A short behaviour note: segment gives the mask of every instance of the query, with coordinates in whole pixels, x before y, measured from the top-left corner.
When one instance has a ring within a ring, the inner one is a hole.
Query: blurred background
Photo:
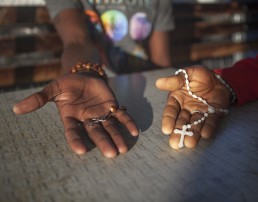
[[[234,62],[245,57],[252,57],[258,54],[258,0],[173,0],[174,8],[175,29],[171,34],[172,39],[171,44],[172,52],[173,66],[178,67],[182,67],[194,64],[203,64],[210,68],[226,67],[231,65]],[[60,68],[60,62],[59,58],[62,50],[62,44],[52,24],[43,0],[0,0],[0,90],[16,87],[26,86],[49,81],[58,76]]]

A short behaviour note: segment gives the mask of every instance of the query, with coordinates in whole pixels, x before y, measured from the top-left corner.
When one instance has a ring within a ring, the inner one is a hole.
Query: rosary
[[[179,134],[181,135],[180,140],[178,145],[180,148],[184,146],[184,139],[186,135],[189,136],[193,136],[193,132],[191,131],[190,130],[193,125],[196,125],[204,121],[210,115],[208,114],[212,114],[216,112],[221,112],[227,114],[229,110],[225,109],[217,109],[210,105],[207,101],[200,97],[194,94],[193,93],[190,89],[190,88],[187,71],[183,69],[179,69],[179,70],[175,72],[175,76],[176,75],[179,73],[183,73],[185,77],[185,84],[189,95],[195,99],[196,99],[205,104],[208,108],[207,112],[203,113],[203,117],[197,120],[192,123],[186,124],[182,126],[182,129],[176,129],[175,128],[174,133]],[[223,80],[218,76],[216,75],[219,80],[230,90],[231,93],[232,91],[234,96],[235,96],[234,92],[233,91],[228,84],[226,84],[224,80]],[[192,113],[198,112],[200,111],[195,111]],[[234,97],[234,98],[235,101],[236,97]]]

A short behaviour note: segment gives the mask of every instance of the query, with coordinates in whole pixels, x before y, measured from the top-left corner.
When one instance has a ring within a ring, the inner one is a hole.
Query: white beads
[[[215,113],[215,110],[213,106],[208,106],[208,113]]]
[[[178,145],[179,147],[183,147],[184,136],[186,135],[191,136],[194,134],[190,131],[187,131],[187,129],[189,130],[192,126],[193,125],[197,125],[202,122],[211,114],[215,113],[215,111],[218,111],[224,113],[228,113],[228,110],[226,109],[215,109],[213,106],[209,105],[207,101],[200,97],[194,94],[190,89],[190,83],[188,79],[189,77],[185,69],[180,69],[174,73],[176,75],[181,72],[184,73],[186,89],[187,89],[189,95],[203,103],[208,106],[208,108],[207,112],[205,112],[201,118],[195,121],[191,124],[190,123],[182,126],[182,130],[176,129],[175,128],[174,133],[178,133],[182,135],[181,136],[180,141]],[[227,85],[224,81],[220,78],[222,83],[226,85]],[[234,93],[232,89],[228,86],[227,87],[232,90],[233,94]],[[195,110],[192,114],[196,112]],[[218,76],[217,78],[219,78]]]
[[[236,101],[236,97],[237,98],[235,93],[231,87],[219,76],[221,75],[215,74],[215,76],[216,76],[219,81],[220,79],[220,82],[228,88],[232,96],[232,97],[230,101],[231,105],[232,104]]]
[[[224,113],[228,113],[228,110],[226,109],[219,109],[219,111]]]

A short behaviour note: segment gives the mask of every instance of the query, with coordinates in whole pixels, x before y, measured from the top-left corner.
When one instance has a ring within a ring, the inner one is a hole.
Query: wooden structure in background
[[[175,25],[176,27],[172,34],[172,40],[171,45],[173,62],[174,66],[180,66],[199,63],[204,63],[211,60],[211,66],[217,67],[216,61],[228,58],[232,58],[232,55],[238,52],[254,51],[258,51],[258,3],[241,4],[234,2],[225,4],[195,4],[177,3],[174,5]],[[59,75],[60,67],[60,56],[62,49],[62,44],[52,25],[47,11],[44,6],[23,6],[21,7],[0,7],[0,88],[47,81],[51,80]],[[231,63],[232,59],[228,62]]]
[[[242,4],[232,1],[231,3],[217,4],[174,4],[175,25],[176,27],[172,34],[172,54],[174,65],[185,65],[199,63],[203,64],[205,61],[209,60],[216,65],[216,60],[222,60],[232,56],[236,53],[242,52],[243,53],[251,51],[258,52],[258,2],[254,3],[242,3]],[[233,60],[228,63],[234,62]]]
[[[62,48],[61,40],[59,38],[52,24],[47,11],[45,7],[36,7],[30,6],[26,7],[0,7],[0,87],[18,86],[27,84],[43,82],[51,80],[59,75],[60,67],[60,55]]]

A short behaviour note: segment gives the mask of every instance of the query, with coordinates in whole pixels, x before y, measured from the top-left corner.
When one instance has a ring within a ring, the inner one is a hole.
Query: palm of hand
[[[229,104],[228,95],[229,97],[228,91],[225,87],[214,75],[211,71],[204,67],[200,66],[193,66],[195,67],[186,68],[189,78],[189,84],[191,92],[207,101],[209,104],[217,108],[227,108]],[[194,99],[189,93],[185,84],[185,78],[181,74],[178,78],[182,87],[174,91],[173,92],[173,87],[169,95],[177,99],[181,106],[181,109],[185,109],[189,111],[199,110],[203,112],[207,112],[207,105],[205,105],[200,101],[198,99]]]
[[[116,123],[118,121],[127,128],[128,131],[134,136],[138,136],[138,130],[136,125],[132,118],[124,111],[119,109],[112,115],[113,116],[102,123],[93,124],[95,125],[89,127],[89,122],[93,118],[98,118],[108,113],[111,106],[117,106],[117,102],[113,93],[106,83],[101,79],[86,75],[76,74],[70,74],[55,80],[42,89],[44,90],[35,93],[18,103],[14,107],[14,112],[17,114],[22,114],[34,111],[41,107],[50,101],[54,101],[56,104],[60,114],[61,119],[63,123],[65,131],[65,136],[71,149],[78,154],[82,154],[88,151],[82,132],[82,129],[85,129],[89,137],[101,151],[103,155],[109,158],[115,157],[119,153],[125,153],[128,149],[128,148]]]
[[[201,118],[206,111],[207,113],[208,107],[204,103],[199,100],[192,97],[189,93],[185,84],[186,83],[184,74],[180,73],[178,75],[166,78],[162,78],[157,81],[157,87],[162,90],[166,90],[170,91],[166,105],[164,109],[162,121],[162,129],[164,134],[170,134],[170,144],[172,148],[178,149],[178,143],[180,138],[180,134],[174,134],[174,128],[182,128],[183,125],[191,123]],[[229,92],[225,86],[218,80],[210,70],[202,66],[194,66],[184,69],[187,71],[190,89],[192,93],[202,98],[208,102],[208,104],[217,108],[221,108],[226,109],[229,104]],[[206,138],[212,136],[214,132],[220,116],[223,115],[220,113],[210,114],[205,121],[191,128],[194,134],[192,137],[186,137],[184,142],[187,147],[195,147],[201,137]],[[199,112],[201,113],[194,113]]]
[[[116,100],[110,88],[106,84],[103,80],[91,77],[88,77],[86,80],[84,75],[72,75],[68,78],[64,77],[54,83],[52,92],[56,92],[55,93],[53,101],[55,101],[60,113],[61,117],[71,117],[79,121],[84,122],[94,117],[98,117],[104,113],[108,112],[110,106],[116,106],[117,104]]]

